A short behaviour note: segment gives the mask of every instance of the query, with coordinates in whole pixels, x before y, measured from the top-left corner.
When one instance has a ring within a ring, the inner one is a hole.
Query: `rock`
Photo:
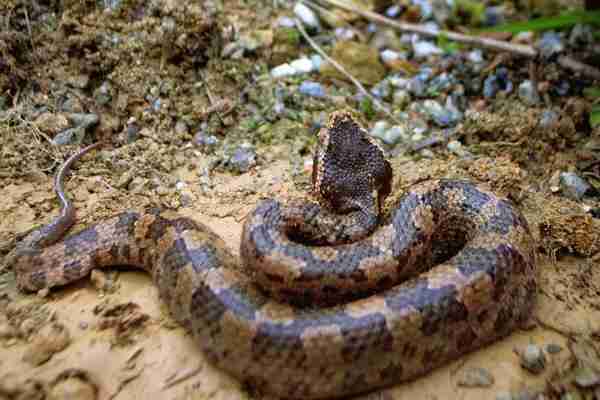
[[[68,75],[67,80],[66,80],[69,85],[73,87],[81,89],[85,89],[89,84],[90,80],[89,76],[85,74],[78,74],[74,75]]]
[[[406,127],[401,125],[394,125],[384,133],[384,134],[381,138],[386,144],[393,145],[398,143],[402,140],[408,140],[409,136],[409,133]]]
[[[558,124],[560,118],[559,114],[555,111],[547,109],[543,111],[540,120],[539,125],[540,123],[540,128],[545,129],[555,129],[556,125],[557,124]]]
[[[181,136],[185,135],[190,131],[186,122],[182,120],[178,120],[176,123],[174,130],[176,135]]]
[[[390,97],[392,92],[390,82],[386,79],[385,79],[373,86],[370,91],[373,96],[374,96],[381,99],[386,99]]]
[[[457,123],[458,119],[457,115],[452,112],[444,107],[434,100],[425,100],[422,105],[423,110],[430,119],[437,125],[441,127],[446,127],[454,125]]]
[[[315,12],[314,12],[304,4],[300,2],[296,2],[293,11],[296,16],[310,29],[317,31],[320,29],[320,24],[319,19]]]
[[[432,3],[428,0],[412,0],[412,4],[417,5],[420,9],[421,19],[424,20],[430,19],[433,15],[433,8]]]
[[[87,128],[91,126],[95,125],[99,122],[99,118],[97,114],[91,113],[71,113],[66,115],[72,123],[80,127]]]
[[[561,38],[559,34],[551,31],[543,33],[541,37],[536,44],[540,52],[540,55],[544,58],[549,58],[557,54],[558,54],[564,50],[564,45]]]
[[[103,292],[112,292],[116,290],[116,287],[114,278],[110,276],[110,274],[100,269],[92,269],[90,276],[90,280],[93,285],[98,291]]]
[[[496,394],[495,400],[513,400],[513,398],[510,392],[504,391]]]
[[[409,92],[405,90],[399,89],[401,90],[396,90],[393,95],[393,104],[401,109],[405,108],[409,105],[411,101],[411,97]]]
[[[339,27],[334,30],[334,34],[337,39],[343,41],[345,41],[352,40],[356,35],[354,30],[344,27]]]
[[[208,134],[205,128],[197,132],[194,136],[193,140],[193,144],[199,148],[203,152],[208,153],[213,152],[218,144],[218,140],[216,136]]]
[[[530,80],[525,80],[519,85],[518,90],[518,95],[526,104],[530,105],[534,105],[539,103],[540,99],[538,94],[537,89]]]
[[[576,368],[575,377],[575,381],[576,385],[582,388],[591,388],[600,385],[600,373],[592,368],[591,366],[584,364]]]
[[[326,92],[322,85],[318,82],[310,81],[303,81],[300,85],[298,90],[302,94],[307,96],[319,98],[323,98],[327,96]]]
[[[91,384],[77,377],[70,377],[56,383],[51,389],[48,394],[47,400],[96,400],[96,388]]]
[[[273,68],[270,73],[273,78],[279,78],[283,77],[292,76],[296,74],[296,70],[288,64],[286,63],[284,64],[283,64]]]
[[[483,368],[469,368],[463,372],[462,376],[459,377],[458,384],[459,386],[468,387],[491,387],[494,383],[494,378],[492,374],[487,370]]]
[[[94,96],[99,105],[106,105],[110,102],[112,98],[111,93],[111,85],[109,81],[105,81],[94,91]]]
[[[52,355],[65,349],[70,344],[70,336],[68,330],[64,325],[55,322],[46,325],[37,333],[32,342],[23,355],[23,361],[35,366],[40,365],[50,359]]]
[[[348,72],[362,83],[369,85],[373,85],[382,80],[386,72],[385,68],[379,60],[378,50],[362,43],[344,41],[336,43],[332,51],[332,58],[339,62]],[[323,62],[321,66],[320,71],[323,75],[340,79],[347,80],[346,76],[342,74],[327,62]]]
[[[484,25],[489,26],[493,26],[498,25],[503,23],[505,19],[504,16],[504,7],[500,6],[491,6],[485,8],[484,17],[484,22],[483,20]]]
[[[576,24],[571,31],[568,41],[572,47],[584,46],[588,44],[593,43],[594,38],[592,29],[590,25]]]
[[[563,347],[557,344],[551,343],[545,346],[545,351],[550,354],[556,354],[562,351]]]
[[[476,49],[467,53],[467,60],[475,64],[480,64],[484,62],[483,53],[480,49]]]
[[[135,119],[135,118],[129,120],[126,129],[126,141],[128,144],[132,143],[136,140],[138,139],[140,128]]]
[[[313,71],[314,69],[314,65],[312,60],[308,58],[304,57],[290,62],[290,66],[296,70],[296,74],[309,73]]]
[[[58,145],[64,145],[81,144],[85,135],[85,129],[81,127],[77,127],[75,128],[68,129],[56,135],[52,141],[53,144]]]
[[[426,81],[421,75],[417,75],[408,81],[407,89],[410,93],[417,97],[425,97],[427,88]]]
[[[417,41],[413,43],[414,58],[419,59],[424,59],[430,56],[443,54],[443,50],[441,49],[431,42],[427,41]]]
[[[399,16],[402,11],[402,7],[398,4],[394,4],[386,9],[385,11],[385,15],[389,18],[395,18]]]
[[[545,356],[541,348],[535,345],[530,344],[520,351],[520,363],[522,367],[531,372],[535,374],[539,374],[544,370],[546,362]]]
[[[256,165],[256,153],[253,147],[249,143],[245,143],[236,148],[231,157],[228,159],[227,164],[230,170],[239,173],[243,173],[247,172]]]
[[[437,23],[444,26],[447,21],[453,14],[453,7],[455,3],[454,1],[440,0],[431,0],[433,17]]]
[[[577,201],[582,199],[585,194],[592,187],[587,182],[576,174],[572,172],[564,172],[560,174],[560,186],[564,195],[569,198]]]
[[[483,94],[486,98],[490,99],[495,97],[498,92],[510,93],[513,88],[513,84],[508,78],[508,71],[504,68],[499,68],[496,73],[489,76],[485,79],[484,84]]]
[[[380,52],[380,57],[383,63],[387,65],[392,63],[397,60],[406,60],[406,56],[405,53],[400,52],[393,50],[387,49],[385,49]]]
[[[373,127],[369,133],[371,136],[380,138],[382,139],[385,132],[389,127],[389,126],[388,122],[384,120],[379,120],[381,121],[376,121],[373,126]]]
[[[64,114],[60,113],[54,113],[46,112],[41,114],[36,118],[34,122],[41,131],[47,134],[52,137],[65,129],[69,128],[70,124],[69,121]]]
[[[282,16],[277,19],[276,24],[277,27],[291,28],[295,28],[295,23],[293,19],[289,17],[285,16]]]

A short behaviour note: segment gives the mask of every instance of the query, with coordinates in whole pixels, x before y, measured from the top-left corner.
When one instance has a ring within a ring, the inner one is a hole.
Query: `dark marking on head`
[[[316,149],[314,158],[312,184],[314,193],[329,207],[342,213],[359,209],[376,213],[376,209],[372,193],[377,190],[380,203],[391,192],[392,170],[391,166],[384,156],[383,151],[370,140],[365,130],[353,120],[349,113],[341,112],[335,112],[330,117],[327,129],[322,129],[319,134],[319,144]]]

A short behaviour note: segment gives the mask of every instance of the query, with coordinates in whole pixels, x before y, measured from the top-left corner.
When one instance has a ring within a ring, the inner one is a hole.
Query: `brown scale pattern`
[[[231,254],[224,242],[206,226],[177,214],[153,210],[123,213],[49,245],[61,236],[53,231],[51,240],[40,242],[39,234],[17,246],[14,261],[19,288],[30,291],[62,285],[83,278],[94,268],[123,264],[135,265],[149,272],[175,318],[192,333],[210,361],[256,389],[286,398],[332,398],[368,391],[417,377],[438,366],[509,334],[529,315],[536,292],[534,248],[526,221],[512,204],[467,182],[452,180],[432,181],[414,187],[392,207],[388,216],[372,234],[362,225],[349,234],[336,228],[364,222],[366,215],[374,212],[375,200],[363,194],[379,192],[379,201],[388,194],[391,172],[380,151],[346,113],[333,113],[328,129],[321,132],[314,177],[315,190],[326,203],[326,197],[341,190],[357,190],[357,197],[348,192],[347,215],[338,216],[316,204],[270,200],[262,201],[244,222],[240,260]],[[348,145],[368,159],[355,181],[339,167],[330,167],[330,153],[344,152]],[[325,229],[318,241],[331,239],[340,244],[332,247],[312,247],[299,243],[293,233],[298,228],[304,236]],[[357,234],[363,238],[350,244],[345,242]]]

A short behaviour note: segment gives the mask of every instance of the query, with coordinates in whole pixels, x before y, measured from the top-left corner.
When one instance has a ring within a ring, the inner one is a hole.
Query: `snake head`
[[[349,112],[337,111],[331,114],[327,126],[319,131],[317,147],[314,156],[312,180],[313,192],[320,203],[340,213],[345,213],[357,210],[376,214],[381,211],[384,200],[390,193],[393,174],[391,166],[386,158],[382,149],[369,137],[365,129],[355,122]],[[377,198],[377,210],[375,203]]]

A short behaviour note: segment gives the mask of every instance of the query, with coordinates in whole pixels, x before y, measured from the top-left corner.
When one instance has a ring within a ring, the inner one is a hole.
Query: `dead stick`
[[[450,31],[438,29],[432,29],[421,25],[395,21],[376,13],[358,8],[338,0],[319,0],[329,4],[360,15],[369,20],[382,24],[387,25],[402,31],[416,33],[423,36],[436,38],[442,36],[444,36],[450,40],[474,45],[500,51],[506,51],[528,57],[535,57],[538,53],[532,46],[509,43],[489,38],[479,37],[466,35]]]
[[[538,52],[533,46],[510,43],[503,41],[482,37],[466,35],[451,31],[428,28],[422,25],[408,23],[392,20],[381,15],[370,11],[361,9],[345,3],[339,0],[318,0],[320,1],[357,14],[371,21],[392,27],[401,31],[416,33],[428,37],[437,38],[443,35],[450,40],[490,49],[497,51],[503,51],[522,56],[533,58],[538,57]],[[594,79],[600,79],[600,69],[594,67],[580,62],[568,56],[560,56],[557,63],[562,67],[573,71]]]
[[[319,47],[317,43],[312,40],[306,32],[301,22],[296,17],[295,20],[296,27],[304,38],[311,46],[316,51],[335,68],[354,84],[358,89],[361,92],[370,99],[373,104],[388,115],[394,122],[399,123],[392,113],[388,109],[369,93],[359,81],[343,68],[344,67],[336,61],[327,55],[323,49]]]

